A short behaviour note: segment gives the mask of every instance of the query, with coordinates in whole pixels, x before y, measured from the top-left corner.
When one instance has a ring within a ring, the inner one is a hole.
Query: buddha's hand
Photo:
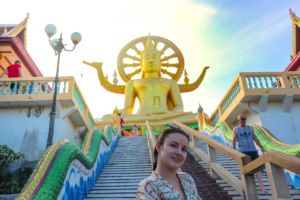
[[[93,67],[98,70],[99,69],[101,69],[103,64],[102,62],[94,62],[90,63],[92,62],[83,61],[83,63]]]

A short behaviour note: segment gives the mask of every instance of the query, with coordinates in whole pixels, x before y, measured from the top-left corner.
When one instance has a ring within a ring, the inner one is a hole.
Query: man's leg
[[[259,185],[259,191],[264,192],[266,192],[263,182],[262,174],[261,171],[259,171],[256,173],[256,177],[258,181]]]

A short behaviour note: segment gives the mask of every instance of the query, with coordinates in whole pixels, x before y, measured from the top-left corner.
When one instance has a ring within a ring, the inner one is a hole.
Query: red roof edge
[[[12,38],[8,38],[8,37],[6,38],[0,38],[0,42],[9,43],[11,47],[15,50],[16,53],[19,57],[22,62],[27,66],[28,66],[28,70],[33,77],[43,77],[42,73],[41,72],[25,48],[23,43],[19,37]]]
[[[297,66],[299,66],[300,60],[300,52],[298,52],[295,57],[291,62],[286,68],[284,71],[295,71],[297,70]]]

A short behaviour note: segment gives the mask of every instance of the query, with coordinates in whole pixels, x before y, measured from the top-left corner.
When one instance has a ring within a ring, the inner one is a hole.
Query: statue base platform
[[[196,113],[188,112],[168,112],[166,113],[160,114],[156,114],[144,115],[136,114],[124,115],[123,118],[125,122],[124,126],[131,126],[135,124],[136,125],[140,126],[145,125],[146,121],[148,120],[151,124],[152,125],[164,125],[169,123],[173,123],[174,121],[178,121],[186,124],[190,124],[197,123],[197,119],[196,118],[197,114]],[[103,124],[108,124],[112,122],[113,120],[113,115],[109,114],[110,115],[105,115],[97,125]]]

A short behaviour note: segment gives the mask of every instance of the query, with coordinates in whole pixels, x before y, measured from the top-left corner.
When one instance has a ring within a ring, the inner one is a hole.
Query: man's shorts
[[[250,156],[252,161],[258,158],[259,156],[257,151],[249,151],[247,152],[241,152],[243,153],[249,156]]]

